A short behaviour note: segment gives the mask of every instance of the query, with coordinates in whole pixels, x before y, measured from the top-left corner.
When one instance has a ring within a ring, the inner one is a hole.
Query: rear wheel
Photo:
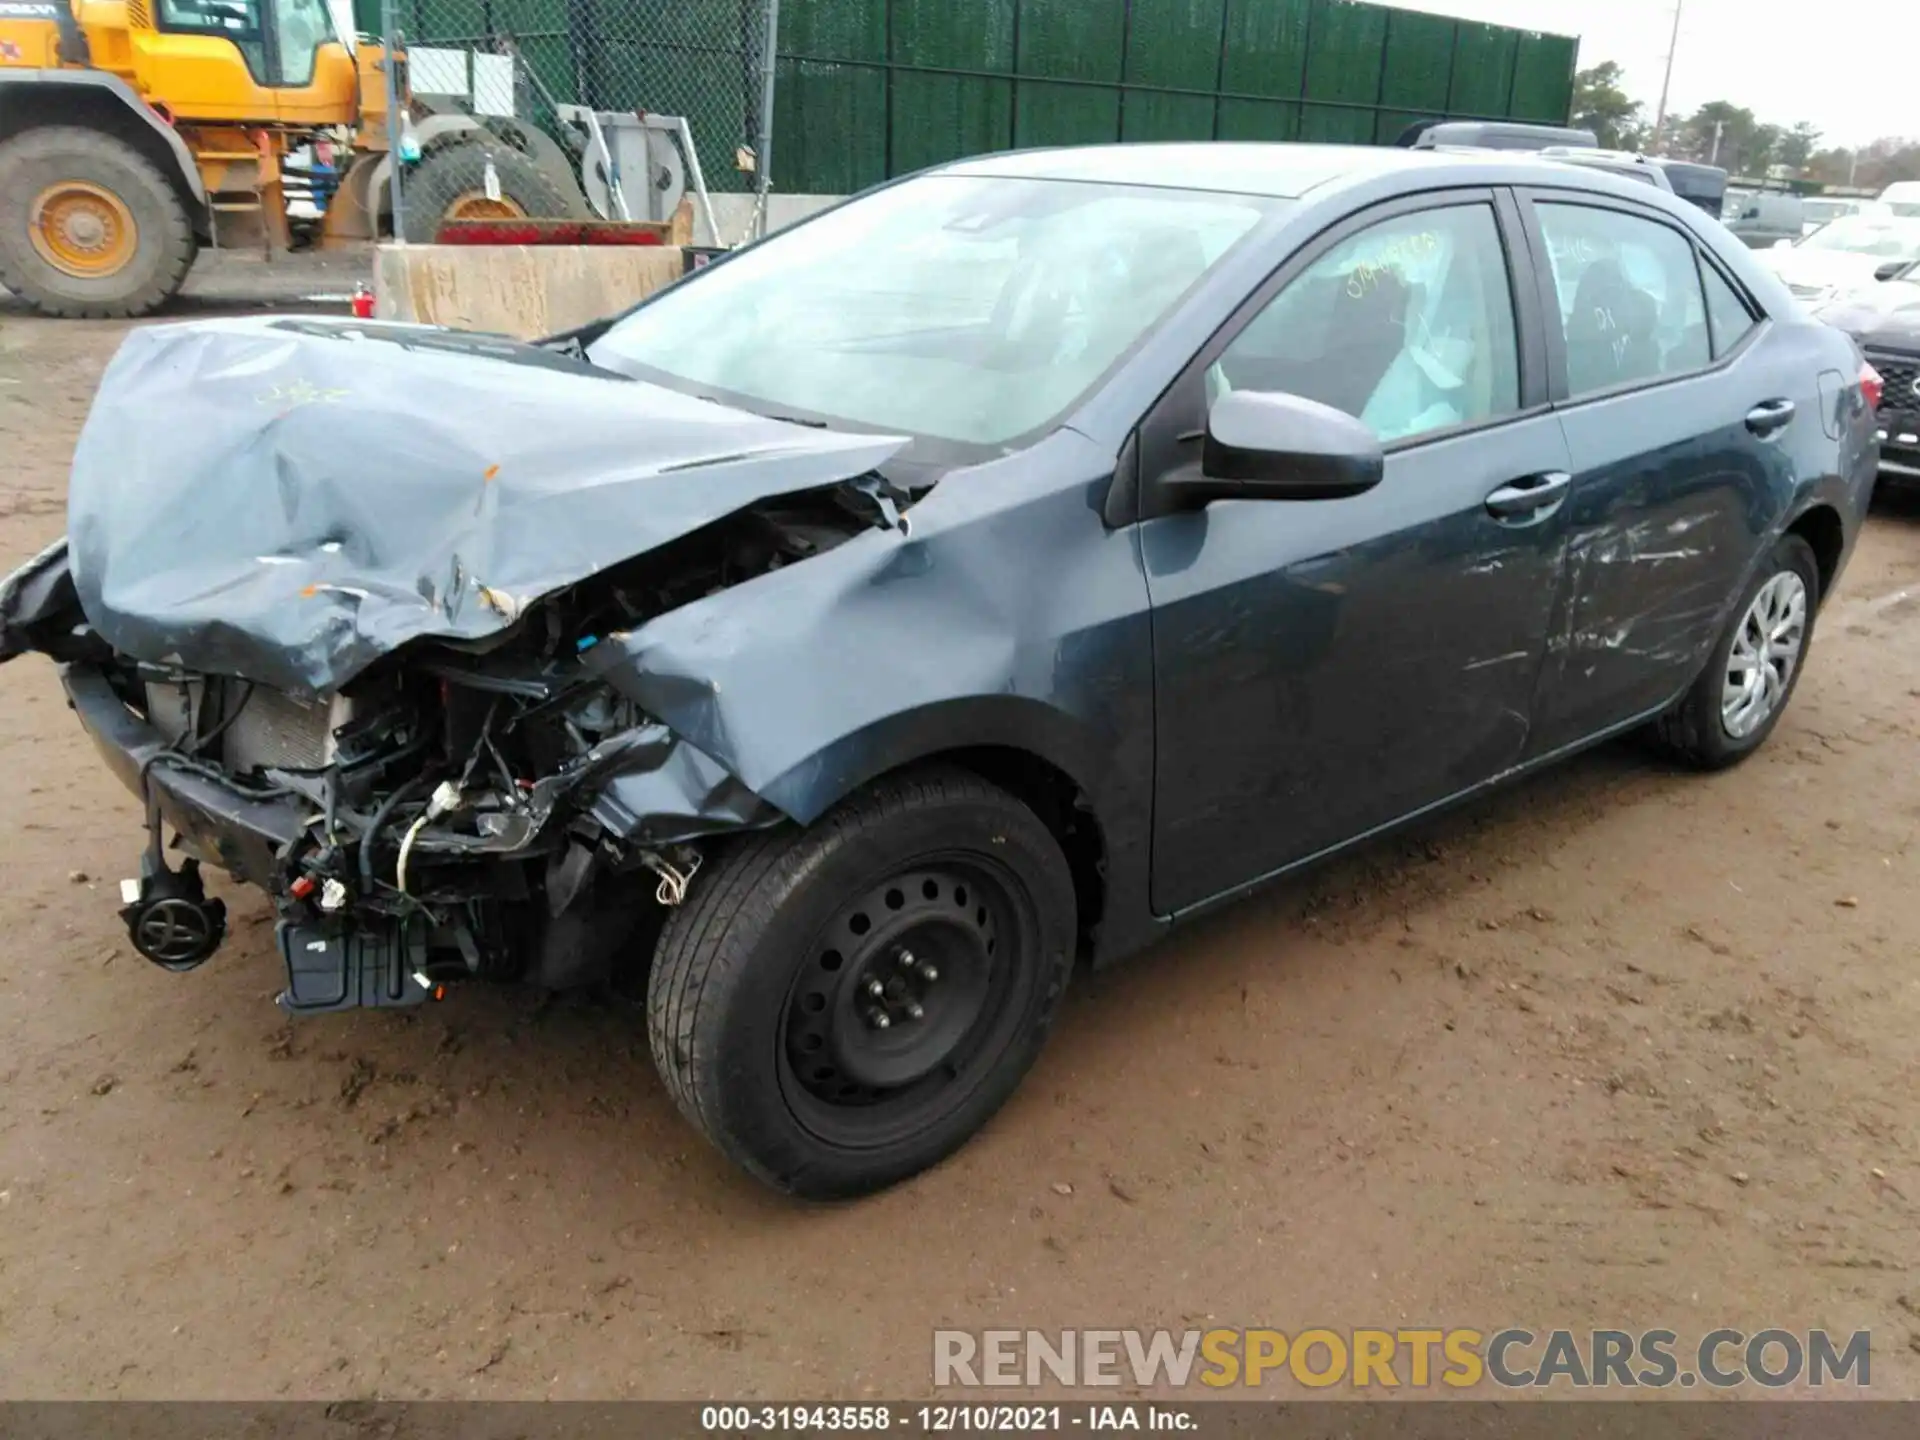
[[[49,127],[27,131],[0,145],[0,282],[46,314],[76,318],[128,318],[152,313],[178,291],[195,257],[196,244],[189,215],[171,181],[145,157],[115,136],[76,127]]]
[[[687,903],[673,912],[659,943],[649,984],[650,1039],[656,1062],[679,1108],[727,1155],[770,1185],[815,1199],[868,1193],[928,1167],[958,1148],[1009,1096],[1038,1053],[1069,979],[1075,923],[1074,891],[1067,864],[1049,830],[1019,801],[966,772],[942,767],[888,780],[808,828],[752,837],[719,854],[701,874]]]
[[[529,158],[506,143],[458,143],[432,151],[405,178],[403,196],[405,239],[412,243],[433,243],[443,223],[456,220],[581,219],[576,203]]]
[[[1779,541],[1748,585],[1704,672],[1681,702],[1654,726],[1654,738],[1668,753],[1701,769],[1721,769],[1740,762],[1762,745],[1780,719],[1799,680],[1811,641],[1820,595],[1819,567],[1810,545],[1798,535],[1787,535]]]

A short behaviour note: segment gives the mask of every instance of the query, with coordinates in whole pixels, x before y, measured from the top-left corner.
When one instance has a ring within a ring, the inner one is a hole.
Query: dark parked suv
[[[1752,755],[1779,721],[1864,514],[1877,460],[1867,374],[1851,339],[1809,319],[1719,224],[1652,186],[1544,159],[1315,146],[1135,146],[988,156],[881,188],[709,267],[623,316],[538,346],[382,324],[257,317],[138,329],[111,364],[74,459],[68,535],[0,590],[0,655],[38,649],[58,661],[79,721],[145,806],[149,845],[122,911],[134,946],[169,969],[197,967],[222,939],[225,913],[165,838],[271,896],[292,1012],[422,1003],[474,978],[584,985],[625,960],[646,971],[652,1054],[685,1116],[759,1178],[806,1196],[850,1195],[900,1180],[954,1150],[1009,1096],[1041,1047],[1077,966],[1108,964],[1259,884],[1614,735],[1641,729],[1693,766],[1726,767]]]

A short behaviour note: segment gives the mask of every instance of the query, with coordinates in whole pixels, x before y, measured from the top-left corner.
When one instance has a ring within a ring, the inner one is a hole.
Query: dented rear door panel
[[[1544,755],[1666,706],[1694,680],[1724,625],[1725,615],[1768,536],[1780,529],[1797,488],[1798,430],[1822,437],[1816,367],[1800,354],[1791,333],[1768,330],[1721,368],[1566,407],[1561,412],[1574,475],[1565,542],[1565,562],[1538,700],[1530,756]],[[1785,431],[1765,440],[1747,429],[1747,415],[1757,406],[1780,397],[1794,401],[1798,412]]]

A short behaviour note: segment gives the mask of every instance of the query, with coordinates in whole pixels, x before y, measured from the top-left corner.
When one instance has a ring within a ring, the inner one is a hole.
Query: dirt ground
[[[1115,972],[1081,982],[1037,1071],[984,1135],[940,1170],[872,1201],[833,1209],[784,1203],[732,1171],[676,1116],[651,1069],[640,1015],[615,1005],[471,990],[430,1011],[282,1022],[268,908],[230,886],[237,936],[211,965],[180,978],[134,956],[115,918],[116,880],[136,866],[140,815],[67,715],[50,665],[31,658],[0,674],[0,1389],[6,1397],[903,1397],[928,1393],[933,1327],[1499,1325],[1872,1330],[1877,1394],[1920,1395],[1920,1108],[1914,1101],[1920,1041],[1920,499],[1884,493],[1819,636],[1795,706],[1761,757],[1722,777],[1679,775],[1620,745],[1237,909]],[[66,464],[96,379],[124,327],[39,321],[0,301],[0,571],[61,532]]]

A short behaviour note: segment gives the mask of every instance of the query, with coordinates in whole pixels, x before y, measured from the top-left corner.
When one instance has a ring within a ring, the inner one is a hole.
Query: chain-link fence
[[[395,110],[389,143],[397,161],[385,197],[395,207],[395,232],[411,242],[432,241],[449,223],[507,225],[525,221],[652,221],[668,226],[675,241],[733,245],[759,232],[771,177],[774,52],[780,0],[355,0],[357,27],[406,57],[404,71],[413,102]]]

